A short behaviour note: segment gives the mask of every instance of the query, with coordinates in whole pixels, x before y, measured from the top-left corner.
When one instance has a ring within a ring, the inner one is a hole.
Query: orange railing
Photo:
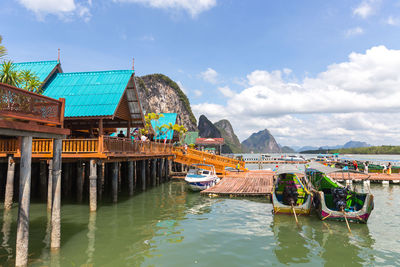
[[[144,142],[132,140],[125,138],[99,137],[98,138],[82,139],[64,139],[62,143],[62,157],[87,157],[102,158],[120,156],[128,157],[143,156],[172,155],[172,146],[168,144],[163,144],[151,142]],[[32,155],[35,157],[52,157],[53,149],[53,139],[33,139],[32,146]],[[8,154],[15,154],[16,157],[19,157],[19,150],[20,144],[18,139],[0,139],[0,157],[3,157]]]
[[[22,89],[11,86],[6,84],[0,83],[0,116],[37,122],[49,124],[62,125],[64,118],[64,110],[65,100],[57,100]]]
[[[190,165],[191,164],[199,163],[203,163],[213,165],[218,172],[223,172],[226,167],[237,168],[238,164],[241,170],[245,170],[245,162],[234,159],[227,157],[216,155],[210,153],[188,148],[189,149],[185,149],[181,147],[176,147],[178,148],[174,148],[173,152],[176,156],[175,161],[179,163]]]
[[[0,152],[3,153],[8,154],[12,154],[17,153],[17,152],[19,148],[19,143],[17,139],[0,139]]]

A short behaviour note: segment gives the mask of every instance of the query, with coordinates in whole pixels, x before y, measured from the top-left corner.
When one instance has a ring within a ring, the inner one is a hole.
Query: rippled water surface
[[[372,185],[371,189],[375,197],[375,209],[367,225],[351,224],[353,234],[349,234],[344,223],[334,222],[322,222],[315,216],[299,218],[300,226],[296,226],[294,218],[290,216],[272,216],[272,205],[264,199],[250,199],[208,198],[188,191],[183,183],[178,181],[164,184],[143,193],[139,192],[132,198],[121,199],[116,206],[105,201],[99,205],[98,213],[90,215],[88,211],[88,205],[66,204],[62,205],[62,247],[60,257],[50,256],[48,246],[46,205],[33,203],[31,207],[30,262],[33,266],[179,266],[276,266],[287,265],[310,266],[349,266],[400,265],[400,185],[388,186]],[[5,214],[1,211],[2,224],[0,254],[0,264],[5,266],[14,264],[16,217],[17,208],[10,214]]]

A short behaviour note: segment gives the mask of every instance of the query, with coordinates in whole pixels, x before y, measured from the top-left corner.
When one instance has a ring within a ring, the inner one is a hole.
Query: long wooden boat
[[[306,170],[306,174],[313,187],[314,195],[314,199],[313,203],[318,215],[321,220],[332,220],[345,221],[346,219],[351,222],[366,223],[374,207],[374,196],[370,193],[365,193],[357,192],[338,183],[331,179],[328,175],[335,172],[345,172],[342,170],[328,167],[316,162],[311,162]],[[347,174],[353,173],[356,171],[346,171]]]
[[[312,193],[304,171],[304,165],[299,165],[303,167],[297,167],[294,165],[283,165],[278,168],[274,177],[274,185],[272,195],[273,210],[274,214],[303,215],[309,215],[312,207]]]

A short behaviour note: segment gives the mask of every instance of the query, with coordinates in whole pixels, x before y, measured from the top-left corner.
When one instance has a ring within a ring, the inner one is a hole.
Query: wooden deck
[[[361,174],[351,173],[349,178],[347,173],[341,174],[343,173],[332,173],[328,175],[335,180],[346,180],[359,181],[363,180],[378,181],[400,181],[400,174],[398,173],[393,174],[379,173],[368,173],[368,175]]]
[[[273,178],[274,172],[270,171],[262,170],[257,171],[239,172],[230,172],[215,186],[211,188],[205,190],[200,193],[202,194],[209,195],[207,194],[222,196],[268,196],[271,194],[273,185]]]

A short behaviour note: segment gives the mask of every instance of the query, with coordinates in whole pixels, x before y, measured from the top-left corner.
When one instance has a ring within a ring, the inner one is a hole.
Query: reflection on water
[[[115,205],[105,200],[99,206],[97,213],[89,213],[88,205],[64,204],[62,208],[62,247],[59,254],[49,253],[49,222],[45,204],[33,203],[31,207],[30,242],[30,262],[32,266],[193,266],[278,266],[283,265],[324,266],[400,265],[400,235],[399,220],[400,186],[383,187],[372,185],[371,189],[375,196],[375,209],[367,225],[351,224],[352,234],[349,234],[344,223],[336,222],[321,222],[316,216],[299,217],[299,227],[292,216],[275,216],[271,213],[272,205],[262,198],[258,199],[210,198],[188,191],[182,182],[171,182],[127,198],[121,197],[119,203]],[[8,213],[1,214],[2,220],[0,265],[12,266],[14,259],[16,220],[16,209]]]

